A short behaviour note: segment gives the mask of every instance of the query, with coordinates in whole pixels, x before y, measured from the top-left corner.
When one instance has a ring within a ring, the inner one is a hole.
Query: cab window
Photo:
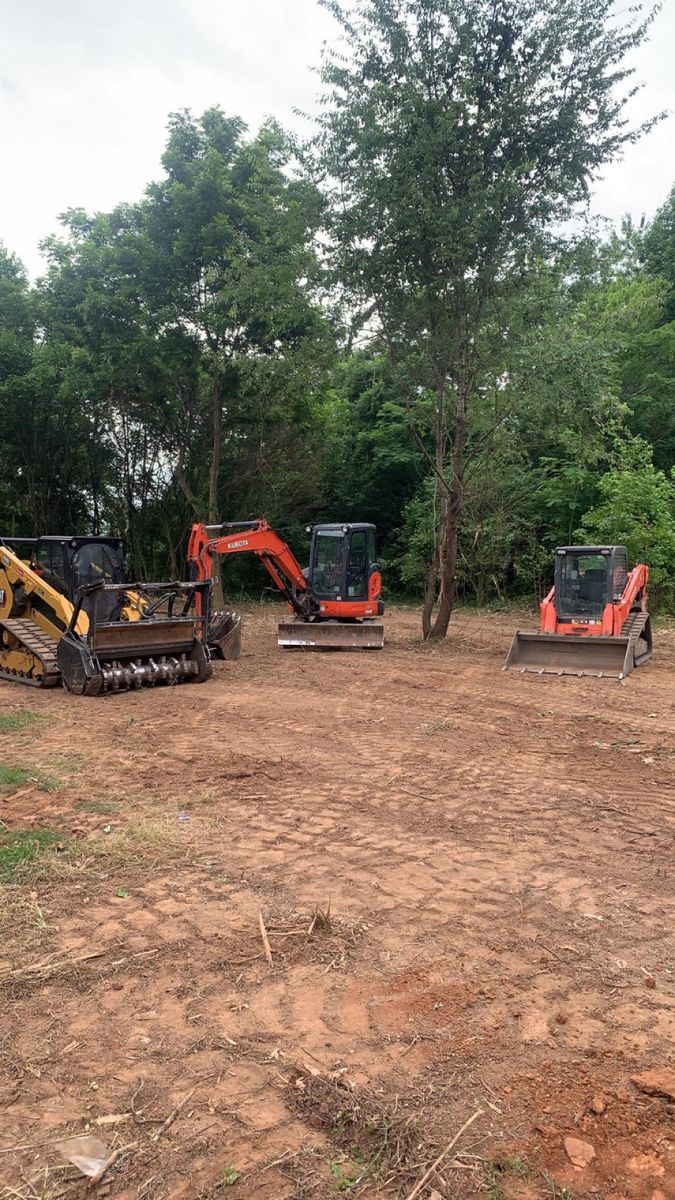
[[[367,595],[367,553],[366,530],[359,530],[351,534],[350,549],[347,570],[347,598],[359,598]]]
[[[35,561],[41,575],[47,584],[63,594],[67,594],[67,586],[63,558],[63,548],[61,544],[49,542],[38,543],[35,552]]]
[[[598,554],[566,554],[562,563],[561,586],[561,597],[562,611],[577,615],[595,616],[600,615],[607,600],[608,578],[608,562],[605,556]]]
[[[122,565],[118,555],[113,548],[104,544],[92,544],[83,545],[77,549],[73,557],[73,574],[74,586],[76,590],[98,582],[111,583],[118,583],[123,581]]]
[[[343,535],[341,530],[325,530],[318,533],[316,537],[313,570],[313,586],[316,594],[328,597],[340,596],[341,587],[342,553]]]

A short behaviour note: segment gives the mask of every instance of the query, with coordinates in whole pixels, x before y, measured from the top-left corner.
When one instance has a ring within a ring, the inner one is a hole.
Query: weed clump
[[[18,874],[25,875],[25,868],[35,863],[42,854],[59,843],[59,835],[53,831],[45,829],[12,830],[0,830],[0,882],[7,883],[13,881]]]

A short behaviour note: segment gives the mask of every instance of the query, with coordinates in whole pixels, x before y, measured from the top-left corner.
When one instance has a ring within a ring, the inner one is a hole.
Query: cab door
[[[344,599],[349,602],[366,600],[368,596],[369,560],[367,529],[351,531],[345,565]]]
[[[375,550],[375,530],[367,527],[350,531],[346,541],[345,554],[345,574],[343,592],[343,602],[339,607],[338,615],[345,618],[360,619],[373,617],[379,615],[384,611],[381,599],[381,576]]]

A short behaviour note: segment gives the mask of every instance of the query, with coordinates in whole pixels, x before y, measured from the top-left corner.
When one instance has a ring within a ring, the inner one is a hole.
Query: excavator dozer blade
[[[621,679],[631,673],[632,669],[650,655],[636,655],[635,639],[628,636],[604,636],[567,634],[563,635],[532,633],[517,631],[513,639],[506,661],[504,669],[516,669],[522,672],[547,673],[582,676],[589,675]]]
[[[241,615],[233,611],[224,611],[214,614],[208,629],[207,641],[212,657],[230,661],[238,659],[241,653]]]
[[[370,620],[358,622],[323,621],[318,622],[297,620],[279,622],[278,645],[285,648],[300,648],[308,650],[331,649],[382,649],[384,644],[384,627],[382,621]]]

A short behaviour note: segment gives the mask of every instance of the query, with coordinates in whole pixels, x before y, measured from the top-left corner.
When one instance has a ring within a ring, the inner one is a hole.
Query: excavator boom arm
[[[204,580],[213,577],[213,558],[216,554],[222,556],[239,553],[252,553],[259,557],[275,584],[282,592],[299,615],[304,613],[304,606],[298,596],[308,592],[307,580],[296,558],[288,546],[263,518],[254,521],[211,526],[196,523],[192,528],[188,550],[188,561],[195,573],[197,579]],[[230,528],[233,532],[225,533]]]

